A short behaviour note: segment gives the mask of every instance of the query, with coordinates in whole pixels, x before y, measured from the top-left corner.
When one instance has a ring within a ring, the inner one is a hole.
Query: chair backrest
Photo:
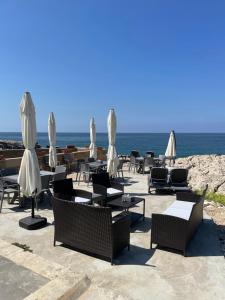
[[[111,187],[110,179],[109,177],[109,173],[105,172],[106,173],[102,173],[92,174],[92,179],[93,185],[96,184],[104,186],[107,188]]]
[[[73,193],[73,185],[72,178],[68,178],[70,179],[65,179],[54,181],[52,182],[53,188],[54,195],[55,193],[59,194],[72,195]]]
[[[7,176],[14,175],[18,174],[18,169],[16,168],[9,168],[5,169],[1,169],[1,176]]]
[[[72,163],[74,160],[74,154],[72,153],[65,153],[64,156],[64,160],[70,162],[68,163]]]
[[[154,152],[152,151],[148,151],[147,150],[146,155],[153,157],[154,157]]]
[[[132,164],[136,164],[136,157],[132,156],[130,156],[130,163]]]
[[[41,189],[44,190],[49,188],[49,183],[51,176],[49,175],[45,175],[41,176]]]
[[[198,195],[191,191],[182,191],[184,192],[180,191],[182,192],[176,192],[176,200],[185,201],[194,202],[198,202],[200,199],[201,201],[202,195]]]
[[[80,163],[80,170],[81,174],[83,172],[89,172],[89,168],[90,169],[88,164],[84,162]]]
[[[149,166],[153,167],[154,165],[154,158],[151,156],[146,156],[144,159],[144,164],[145,166]]]
[[[178,169],[178,168],[176,169],[172,169],[170,173],[170,180],[171,184],[180,184],[185,183],[187,182],[188,170],[186,169],[180,169],[182,168]]]
[[[66,172],[66,166],[62,165],[58,165],[60,166],[56,166],[55,171],[55,173],[59,173]]]
[[[73,171],[78,173],[82,170],[80,168],[82,163],[85,163],[85,160],[83,159],[77,159],[79,160],[75,160],[74,163]]]
[[[49,164],[49,155],[45,155],[45,157],[44,155],[42,159],[44,164],[47,165]]]
[[[53,181],[56,181],[66,179],[66,172],[62,172],[60,173],[56,173],[53,177]]]
[[[154,181],[163,181],[167,182],[168,174],[168,169],[164,168],[153,167],[151,170],[151,179]]]
[[[159,155],[159,159],[163,161],[167,158],[166,157],[165,155]]]
[[[119,163],[117,167],[117,170],[122,170],[123,168],[124,160],[120,159],[119,158]]]
[[[140,154],[138,150],[132,150],[130,154],[130,156],[136,157],[140,157]]]
[[[95,159],[93,157],[89,157],[88,160],[88,162],[95,162]]]

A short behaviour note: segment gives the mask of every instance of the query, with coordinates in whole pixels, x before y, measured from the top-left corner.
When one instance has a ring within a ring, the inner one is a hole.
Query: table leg
[[[145,219],[145,198],[143,201],[143,222]]]

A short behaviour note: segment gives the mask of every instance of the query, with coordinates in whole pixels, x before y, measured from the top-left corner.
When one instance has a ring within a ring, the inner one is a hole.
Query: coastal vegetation
[[[225,206],[225,195],[223,194],[221,194],[213,192],[208,192],[207,194],[206,192],[205,198],[206,200],[214,202]],[[195,193],[199,194],[197,195],[202,195],[203,193],[203,191],[201,190],[195,190]]]

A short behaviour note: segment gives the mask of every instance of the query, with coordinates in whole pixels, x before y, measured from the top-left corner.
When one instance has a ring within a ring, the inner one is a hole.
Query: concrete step
[[[85,275],[82,275],[77,272],[73,272],[68,268],[66,268],[56,263],[47,260],[35,254],[25,251],[21,248],[17,246],[11,244],[0,239],[0,256],[10,261],[16,265],[14,266],[20,266],[26,269],[43,277],[48,279],[47,283],[41,286],[36,290],[24,298],[24,300],[63,300],[78,299],[83,293],[87,291],[90,286],[91,282],[89,278]],[[13,276],[18,276],[18,274],[10,274]],[[15,289],[18,288],[14,286]],[[16,289],[14,292],[16,293]]]

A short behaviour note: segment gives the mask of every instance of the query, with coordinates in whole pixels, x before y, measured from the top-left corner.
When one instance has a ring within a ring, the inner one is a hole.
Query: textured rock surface
[[[195,190],[201,190],[205,188],[206,184],[208,184],[208,190],[213,192],[217,192],[221,194],[225,194],[225,155],[194,155],[196,156],[191,156],[183,158],[178,158],[176,161],[175,166],[183,167],[189,169],[189,183],[191,187]]]

